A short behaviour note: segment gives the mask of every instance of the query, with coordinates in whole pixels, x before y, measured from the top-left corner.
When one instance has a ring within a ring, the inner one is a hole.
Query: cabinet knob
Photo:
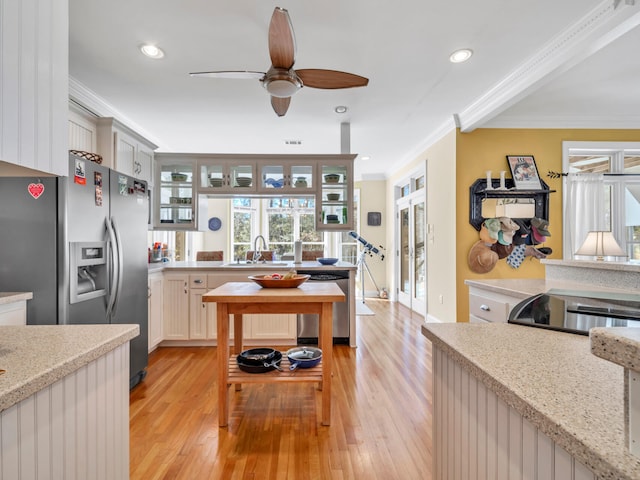
[[[194,283],[198,284],[202,284],[203,282],[204,281],[200,279],[196,279],[195,281],[194,279]]]
[[[481,310],[486,311],[490,311],[490,307],[488,305],[482,304],[480,307]]]

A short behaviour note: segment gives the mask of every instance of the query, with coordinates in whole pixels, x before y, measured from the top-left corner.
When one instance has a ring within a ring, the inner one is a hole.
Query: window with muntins
[[[589,230],[610,230],[631,261],[640,261],[640,144],[628,142],[617,143],[611,142],[564,142],[563,171],[567,173],[564,182],[564,243],[564,259],[575,258],[574,252],[584,239],[584,228],[575,230],[576,225],[590,225]],[[575,191],[582,192],[574,196]],[[625,258],[615,258],[620,261]]]

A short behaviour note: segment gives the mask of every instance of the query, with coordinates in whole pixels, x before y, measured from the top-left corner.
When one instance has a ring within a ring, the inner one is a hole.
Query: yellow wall
[[[458,202],[456,210],[456,267],[457,273],[458,321],[468,321],[469,314],[468,301],[468,288],[463,281],[468,279],[544,278],[544,267],[538,260],[528,258],[517,270],[509,267],[504,259],[489,273],[482,275],[471,272],[468,267],[467,258],[469,249],[478,238],[478,233],[469,223],[469,188],[473,182],[479,178],[485,178],[485,171],[492,170],[494,179],[498,177],[501,170],[505,170],[507,179],[511,177],[506,160],[508,154],[525,154],[534,156],[540,176],[556,193],[550,193],[549,230],[552,235],[544,245],[553,248],[553,253],[549,258],[562,259],[562,179],[551,179],[546,176],[548,171],[562,171],[562,141],[640,141],[640,130],[545,129],[479,129],[469,133],[457,132],[456,139],[457,156],[456,161],[456,187]]]
[[[360,216],[359,221],[361,237],[377,248],[381,246],[386,248],[390,246],[386,241],[386,232],[393,229],[393,219],[387,212],[385,184],[386,186],[386,180],[363,180],[355,186],[360,189]],[[366,258],[367,265],[379,289],[385,288],[389,289],[386,273],[386,265],[389,261],[388,257],[390,252],[383,250],[384,260],[381,260],[380,256],[374,255]],[[367,226],[367,216],[368,212],[381,212],[381,226]],[[375,287],[371,281],[367,274],[365,274],[365,293],[375,292]],[[358,286],[362,285],[360,276],[357,280]]]
[[[410,173],[426,167],[427,195],[427,221],[433,231],[427,239],[427,316],[431,321],[456,322],[456,270],[455,266],[456,248],[456,134],[453,130],[427,149],[412,162],[393,175],[387,182],[387,211],[395,213],[395,186],[400,184]],[[395,281],[396,256],[391,254],[387,266],[387,278]],[[394,245],[395,224],[387,231],[387,245]],[[398,286],[392,283],[394,290]]]

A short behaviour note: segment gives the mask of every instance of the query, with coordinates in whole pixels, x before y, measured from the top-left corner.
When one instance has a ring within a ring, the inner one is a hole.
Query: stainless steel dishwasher
[[[333,307],[333,344],[349,344],[349,331],[350,327],[349,308],[349,271],[339,270],[297,270],[298,274],[311,275],[307,282],[333,282],[337,284],[345,294],[345,302],[334,302]],[[297,340],[298,344],[318,344],[319,326],[319,314],[298,314],[297,319]]]

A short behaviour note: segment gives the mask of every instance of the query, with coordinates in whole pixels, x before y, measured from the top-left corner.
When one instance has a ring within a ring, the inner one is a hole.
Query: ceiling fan
[[[296,51],[295,39],[292,24],[287,10],[276,6],[273,13],[269,28],[269,52],[272,64],[267,72],[247,71],[227,71],[193,72],[190,76],[198,76],[240,79],[258,79],[271,96],[271,105],[278,116],[285,116],[291,100],[291,96],[304,86],[322,89],[339,89],[365,86],[369,83],[367,78],[346,72],[322,69],[293,69]]]

